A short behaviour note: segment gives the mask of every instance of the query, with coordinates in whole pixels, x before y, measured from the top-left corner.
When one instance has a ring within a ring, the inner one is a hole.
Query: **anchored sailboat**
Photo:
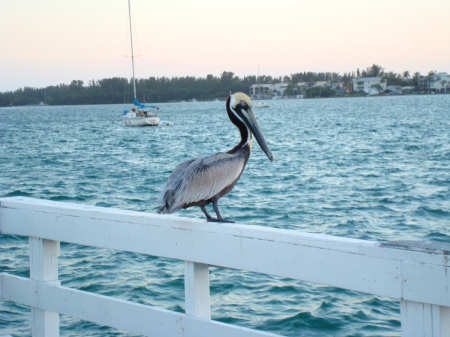
[[[132,70],[132,80],[133,84],[134,98],[133,102],[134,106],[131,110],[124,110],[124,122],[126,126],[158,126],[160,123],[160,118],[157,112],[160,109],[156,106],[150,105],[145,105],[140,103],[137,98],[136,89],[135,71],[134,64],[134,55],[133,40],[131,18],[131,11],[130,0],[128,0],[129,15],[130,33],[131,50]]]

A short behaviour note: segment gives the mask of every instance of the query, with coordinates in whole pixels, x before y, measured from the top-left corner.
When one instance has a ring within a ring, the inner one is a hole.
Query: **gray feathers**
[[[200,204],[209,200],[227,188],[233,186],[241,174],[245,166],[246,161],[245,154],[241,152],[232,154],[226,153],[218,153],[211,155],[186,161],[178,165],[171,174],[166,185],[161,194],[159,203],[163,205],[158,211],[158,213],[173,213],[192,204]]]

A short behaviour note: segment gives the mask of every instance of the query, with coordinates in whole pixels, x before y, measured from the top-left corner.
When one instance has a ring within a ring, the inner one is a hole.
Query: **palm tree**
[[[413,77],[412,78],[412,84],[416,89],[417,91],[418,89],[419,83],[419,79],[421,76],[419,72],[415,72]]]
[[[410,74],[409,71],[404,71],[402,75],[404,79],[409,79],[410,78]]]

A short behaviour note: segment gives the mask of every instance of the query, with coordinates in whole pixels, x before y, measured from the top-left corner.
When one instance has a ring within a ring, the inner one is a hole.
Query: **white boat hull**
[[[259,108],[263,108],[270,107],[270,104],[269,104],[265,102],[256,102],[255,104],[254,102],[254,107]]]
[[[160,117],[155,117],[157,116],[151,117],[145,117],[137,116],[133,117],[131,116],[129,117],[125,116],[124,118],[124,122],[126,126],[158,126],[160,122]]]

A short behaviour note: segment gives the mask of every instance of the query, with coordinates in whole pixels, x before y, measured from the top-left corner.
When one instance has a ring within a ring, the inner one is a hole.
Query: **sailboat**
[[[157,112],[160,109],[156,106],[150,105],[145,105],[140,103],[137,98],[136,91],[136,84],[134,64],[134,59],[133,40],[131,18],[131,11],[130,0],[128,0],[129,17],[130,31],[131,53],[132,67],[132,78],[134,94],[133,107],[131,110],[124,110],[124,122],[126,126],[158,126],[160,123],[160,118]]]

